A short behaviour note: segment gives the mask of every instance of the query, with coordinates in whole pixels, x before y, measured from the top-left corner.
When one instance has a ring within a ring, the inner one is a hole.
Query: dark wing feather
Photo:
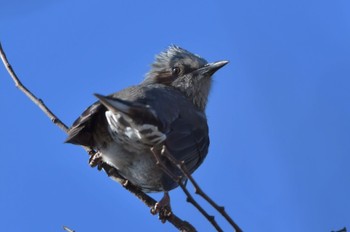
[[[154,88],[154,84],[152,89],[145,92],[145,99],[147,100],[147,104],[157,112],[157,116],[159,120],[158,125],[162,125],[162,132],[166,134],[167,138],[165,144],[169,152],[179,161],[184,161],[189,171],[192,172],[202,163],[208,152],[209,140],[207,120],[205,114],[194,106],[190,100],[177,90],[169,87]]]
[[[94,146],[93,135],[92,136],[94,124],[96,123],[96,119],[100,114],[105,112],[105,108],[100,102],[96,102],[85,110],[80,117],[76,120],[75,121],[72,126],[69,130],[67,139],[65,141],[66,143],[70,143],[79,145],[90,146]]]
[[[130,101],[124,100],[114,97],[108,96],[104,96],[99,94],[95,94],[96,97],[99,98],[100,102],[110,111],[114,112],[115,113],[123,113],[129,116],[137,124],[142,124],[146,123],[150,124],[157,125],[158,120],[156,112],[148,105],[140,103],[136,101]]]
[[[64,142],[69,143],[80,145],[95,147],[97,142],[95,140],[93,134],[98,132],[95,130],[98,129],[96,126],[103,127],[105,126],[106,120],[104,115],[107,110],[105,106],[100,103],[99,100],[85,110],[79,118],[75,120],[75,121],[69,130],[67,139]],[[122,99],[127,100],[132,100],[137,98],[137,96],[142,96],[139,86],[132,86],[122,90],[113,94],[109,95],[109,97],[113,97]],[[102,128],[102,130],[106,130],[108,128]]]
[[[174,121],[171,126],[171,132],[167,135],[167,139],[165,143],[168,150],[176,159],[180,161],[184,161],[187,168],[191,173],[196,170],[206,157],[208,151],[209,143],[208,128],[206,119],[203,113],[202,115],[197,114],[191,118],[186,117],[186,118],[181,117]]]

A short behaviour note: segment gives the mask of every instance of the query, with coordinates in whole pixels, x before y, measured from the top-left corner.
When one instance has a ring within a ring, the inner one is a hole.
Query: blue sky
[[[215,200],[224,206],[238,224],[246,231],[330,231],[350,226],[350,64],[350,2],[345,0],[329,1],[279,1],[275,0],[259,1],[128,1],[37,0],[27,1],[12,0],[0,3],[0,39],[14,68],[24,84],[46,103],[69,126],[89,104],[95,101],[93,93],[108,94],[142,81],[155,55],[171,44],[177,44],[212,61],[227,59],[231,62],[216,74],[207,111],[210,128],[211,144],[208,157],[194,175],[204,190]],[[0,68],[2,162],[0,162],[0,228],[4,231],[61,231],[64,224],[78,232],[97,231],[177,231],[170,225],[160,223],[143,204],[103,173],[89,167],[87,163],[88,157],[81,148],[63,143],[66,135],[50,122],[43,113],[16,88],[4,68]],[[192,222],[199,231],[213,231],[209,223],[187,203],[181,190],[175,190],[171,192],[173,210],[178,216]],[[226,232],[231,228],[218,216],[219,222]],[[208,205],[204,204],[210,213],[217,215]],[[152,194],[158,200],[160,194]]]

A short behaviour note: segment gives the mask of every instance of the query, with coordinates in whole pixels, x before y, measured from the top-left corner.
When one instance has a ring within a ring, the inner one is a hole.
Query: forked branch
[[[188,191],[181,180],[181,177],[174,175],[161,160],[162,156],[167,158],[173,165],[179,169],[182,173],[191,183],[195,189],[195,193],[199,195],[204,199],[214,208],[229,222],[236,232],[243,232],[240,228],[227,213],[223,207],[216,204],[199,186],[185,166],[183,161],[179,161],[174,158],[164,145],[163,145],[161,149],[151,149],[158,164],[166,174],[179,184],[183,191],[187,197],[187,201],[194,205],[195,208],[214,226],[217,231],[222,231],[222,230],[215,220],[214,216],[209,215],[197,202]]]
[[[178,183],[178,184],[181,188],[187,197],[187,201],[191,203],[205,218],[209,221],[218,232],[222,232],[223,231],[216,221],[214,217],[214,216],[208,214],[199,204],[192,196],[184,184],[181,177],[177,176],[171,172],[165,164],[161,161],[161,157],[164,155],[165,147],[164,145],[162,149],[156,148],[151,148],[151,150],[156,160],[157,164],[162,170],[164,172],[173,180]]]

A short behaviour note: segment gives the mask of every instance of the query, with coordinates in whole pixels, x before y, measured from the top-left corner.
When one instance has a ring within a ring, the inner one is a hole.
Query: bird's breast
[[[164,187],[162,181],[164,173],[160,170],[156,163],[155,159],[150,151],[145,150],[137,152],[131,152],[125,149],[123,145],[116,142],[114,142],[109,144],[104,148],[100,150],[102,157],[103,161],[116,169],[120,175],[127,179],[137,186],[141,187],[145,192],[163,191]]]

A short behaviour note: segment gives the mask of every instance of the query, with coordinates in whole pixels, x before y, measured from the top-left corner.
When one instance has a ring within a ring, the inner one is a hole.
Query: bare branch
[[[75,230],[73,230],[67,227],[68,226],[63,226],[63,229],[68,232],[75,232]]]
[[[9,62],[4,51],[0,41],[0,55],[3,63],[9,74],[13,80],[17,88],[21,91],[33,102],[49,117],[52,122],[62,130],[67,133],[69,129],[44,103],[41,99],[37,98],[34,94],[23,85],[16,74]],[[156,204],[156,200],[155,200],[146,194],[141,191],[135,186],[128,182],[124,184],[123,183],[123,187],[132,193],[148,206],[152,208]],[[172,213],[170,217],[167,218],[167,222],[168,221],[178,229],[184,232],[192,232],[197,231],[189,222],[182,220]],[[96,154],[96,150],[95,152],[91,147],[82,146],[84,149],[90,156]],[[112,167],[106,164],[103,164],[103,169],[112,176],[113,174]],[[70,228],[64,227],[65,230]],[[117,178],[120,176],[116,176]]]
[[[163,156],[165,151],[166,150],[164,144],[162,148],[163,149],[152,147],[151,150],[156,160],[156,163],[162,170],[164,172],[179,185],[187,197],[187,201],[191,203],[205,218],[209,221],[218,232],[222,232],[223,231],[219,225],[217,223],[214,217],[214,216],[209,215],[198,203],[192,196],[187,189],[183,183],[181,179],[181,177],[174,175],[168,168],[161,160],[161,156]]]
[[[58,119],[56,115],[47,107],[46,106],[42,100],[38,98],[27,89],[21,82],[14,71],[12,67],[8,61],[5,53],[2,47],[1,42],[0,45],[0,52],[1,58],[8,72],[12,78],[15,83],[16,87],[19,89],[28,97],[49,117],[51,121],[64,131],[67,133],[69,128],[62,122]]]
[[[143,192],[138,188],[127,180],[123,180],[122,186],[133,194],[152,210],[157,202],[157,201],[150,197],[150,196]],[[173,224],[176,228],[183,232],[194,232],[196,231],[195,227],[188,222],[183,220],[178,217],[172,212],[170,216],[166,218],[166,220]],[[102,167],[106,172],[106,173],[111,174],[113,175],[114,169],[114,168],[110,166],[103,162]],[[120,176],[115,176],[118,177]]]
[[[341,229],[336,231],[330,231],[333,232],[347,232],[347,228],[345,227]]]
[[[242,229],[234,222],[232,218],[228,215],[223,206],[218,205],[206,194],[204,192],[199,186],[185,166],[183,161],[180,161],[176,160],[166,148],[166,146],[163,146],[161,153],[161,155],[165,156],[170,162],[180,170],[187,179],[191,182],[195,189],[195,193],[199,195],[204,199],[224,217],[232,226],[235,230],[237,232],[242,232]],[[187,201],[188,201],[194,205],[212,224],[217,230],[221,229],[216,223],[213,216],[208,215],[198,204],[188,192],[188,191],[180,180],[180,178],[174,178],[173,176],[169,176],[178,182],[180,186],[188,197]],[[162,165],[163,170],[168,168],[164,165]],[[160,154],[155,154],[154,150],[152,150],[155,155],[156,156]],[[158,156],[158,159],[156,158],[158,162],[159,158]]]

